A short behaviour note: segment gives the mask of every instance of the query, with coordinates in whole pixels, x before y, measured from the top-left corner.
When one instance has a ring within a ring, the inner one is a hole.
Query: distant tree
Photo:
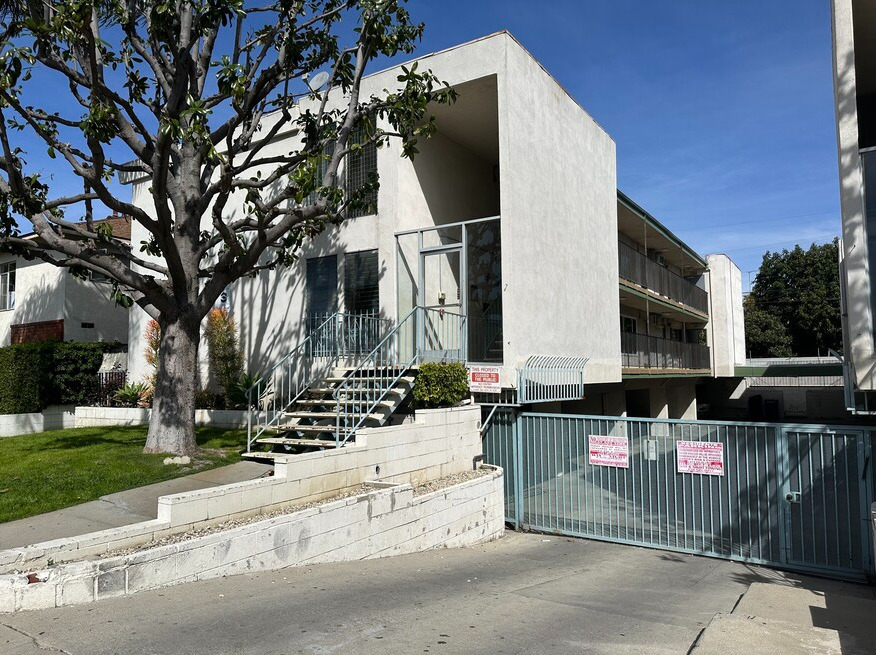
[[[744,302],[746,349],[749,356],[754,357],[792,357],[792,345],[791,338],[786,328],[776,316],[767,311],[758,308],[749,295]]]
[[[791,251],[766,252],[756,278],[745,304],[747,349],[753,356],[804,356],[827,352],[829,348],[839,351],[842,347],[841,324],[839,302],[838,240],[822,245],[814,244],[806,251],[798,245]]]
[[[345,186],[341,165],[368,148],[399,138],[404,157],[415,154],[417,140],[435,132],[430,104],[452,102],[456,93],[427,70],[403,66],[392,86],[371,95],[361,87],[366,69],[374,60],[412,53],[425,27],[412,21],[403,0],[209,0],[0,0],[0,249],[76,270],[87,270],[112,279],[119,302],[139,305],[160,327],[154,402],[145,451],[185,454],[197,451],[194,429],[196,378],[201,323],[221,293],[239,278],[295,262],[303,243],[353,213],[367,208],[378,181],[373,178],[354,190]],[[131,250],[114,239],[109,225],[92,221],[92,203],[98,202],[137,221],[147,238]],[[113,183],[122,178],[148,180],[148,192],[135,204]],[[32,158],[40,149],[58,162],[48,172]],[[52,177],[65,172],[78,180],[72,190]],[[40,239],[25,239],[19,224],[36,233]],[[243,212],[229,209],[242,201]]]

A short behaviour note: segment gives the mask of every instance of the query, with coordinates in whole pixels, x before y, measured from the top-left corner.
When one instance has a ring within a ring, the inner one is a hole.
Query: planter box
[[[492,474],[416,497],[410,484],[399,484],[197,538],[96,561],[71,562],[32,573],[40,581],[29,584],[27,574],[0,576],[0,613],[74,605],[197,580],[311,564],[360,560],[417,552],[434,548],[468,546],[500,538],[504,531],[504,504],[502,470],[493,467]]]

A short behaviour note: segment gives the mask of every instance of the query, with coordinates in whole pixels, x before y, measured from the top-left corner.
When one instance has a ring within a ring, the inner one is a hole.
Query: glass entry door
[[[419,293],[418,304],[424,309],[419,324],[419,346],[424,361],[465,361],[466,349],[466,289],[464,277],[464,253],[462,247],[452,247],[421,253]]]

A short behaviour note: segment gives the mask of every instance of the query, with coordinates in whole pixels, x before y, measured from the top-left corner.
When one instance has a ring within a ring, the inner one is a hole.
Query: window
[[[379,311],[379,273],[378,254],[377,250],[347,253],[344,262],[344,299],[345,309],[348,313],[376,315]]]
[[[377,146],[373,142],[366,145],[356,152],[351,153],[346,160],[345,188],[347,195],[354,192],[366,184],[377,180]],[[349,211],[347,216],[351,218],[377,213],[377,189],[368,192],[365,198],[365,207]],[[360,127],[354,130],[351,136],[351,144],[359,144],[368,139],[374,132],[374,126],[372,122],[370,125]]]
[[[16,265],[13,261],[9,263],[0,264],[0,310],[10,310],[14,308],[15,304],[15,275]]]
[[[375,143],[369,143],[358,150],[347,155],[340,177],[340,184],[344,187],[346,197],[368,183],[377,181],[377,147]],[[347,218],[354,218],[377,213],[377,189],[368,192],[364,198],[365,206],[347,212]],[[324,144],[321,158],[317,168],[317,186],[321,185],[335,147],[335,141]],[[374,133],[373,122],[370,126],[355,128],[350,136],[349,145],[360,144],[365,141]],[[305,198],[304,204],[311,204],[319,201],[319,194],[315,191]]]
[[[306,288],[308,308],[308,313],[312,316],[327,316],[337,311],[337,255],[333,255],[325,257],[307,259],[306,280]]]
[[[621,331],[624,333],[637,333],[637,323],[636,319],[626,316],[620,316],[621,326]]]

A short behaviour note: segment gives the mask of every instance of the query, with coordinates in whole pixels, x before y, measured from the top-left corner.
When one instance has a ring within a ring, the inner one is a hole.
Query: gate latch
[[[790,492],[786,494],[786,500],[790,503],[801,503],[801,492]]]

